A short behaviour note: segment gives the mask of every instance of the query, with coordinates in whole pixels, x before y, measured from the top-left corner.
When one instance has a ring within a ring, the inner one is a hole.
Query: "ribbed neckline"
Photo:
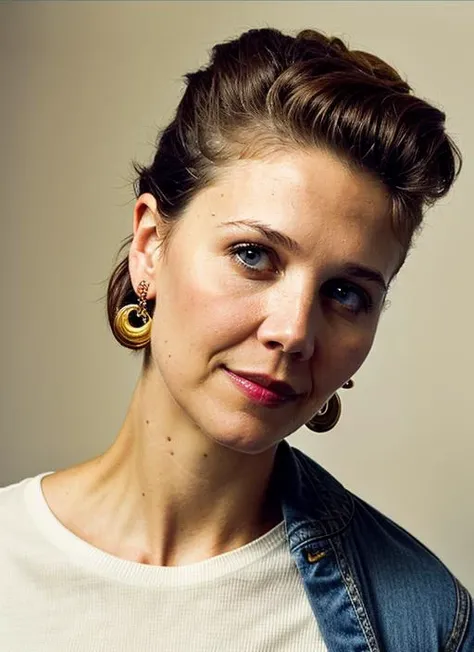
[[[94,573],[116,581],[134,585],[167,588],[190,586],[208,583],[235,572],[257,561],[287,542],[285,524],[283,520],[269,531],[257,539],[237,549],[200,562],[187,565],[169,567],[153,566],[122,559],[99,549],[80,538],[64,526],[54,514],[47,503],[41,487],[42,478],[53,472],[47,472],[30,479],[25,486],[25,497],[27,508],[37,527],[48,541],[64,552],[72,563],[87,568]]]

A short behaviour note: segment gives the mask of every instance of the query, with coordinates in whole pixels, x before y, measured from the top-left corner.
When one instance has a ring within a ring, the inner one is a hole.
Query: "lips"
[[[231,370],[225,367],[227,372],[236,377],[247,380],[264,389],[268,390],[268,392],[274,395],[274,398],[287,399],[292,398],[297,396],[297,393],[291,385],[285,382],[276,380],[269,376],[264,374],[235,370]]]
[[[242,372],[233,372],[238,375],[271,391],[283,397],[288,397],[295,396],[296,393],[292,386],[282,381],[273,380],[264,375]]]

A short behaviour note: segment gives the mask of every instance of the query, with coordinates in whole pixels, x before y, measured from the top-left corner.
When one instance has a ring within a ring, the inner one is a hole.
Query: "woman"
[[[473,651],[474,626],[470,596],[434,555],[398,526],[343,488],[333,477],[283,440],[306,422],[315,431],[333,426],[341,410],[337,389],[346,386],[369,353],[389,285],[401,267],[426,207],[448,192],[459,168],[459,152],[444,131],[444,114],[416,97],[393,69],[371,54],[349,50],[341,41],[307,30],[295,38],[264,28],[214,48],[209,66],[187,76],[187,88],[171,124],[163,131],[151,166],[140,167],[129,252],[111,276],[108,293],[109,319],[116,338],[126,347],[144,350],[144,368],[117,440],[105,454],[72,468],[26,480],[0,491],[3,538],[0,559],[3,582],[0,610],[0,641],[8,652],[58,650],[283,651]]]

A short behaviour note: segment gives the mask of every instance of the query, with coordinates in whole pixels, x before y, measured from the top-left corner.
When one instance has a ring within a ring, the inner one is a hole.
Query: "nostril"
[[[280,343],[276,341],[268,341],[267,344],[268,347],[273,350],[276,349],[280,348],[284,349],[283,345]]]

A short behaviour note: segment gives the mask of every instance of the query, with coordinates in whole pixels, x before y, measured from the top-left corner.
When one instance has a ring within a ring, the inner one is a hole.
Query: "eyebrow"
[[[258,232],[266,238],[271,243],[282,246],[289,251],[293,253],[301,253],[302,250],[300,245],[292,238],[279,232],[264,224],[256,220],[248,219],[244,219],[242,220],[226,222],[218,226],[223,227],[232,226],[240,228],[250,228]]]
[[[226,227],[251,228],[267,238],[269,242],[282,246],[289,251],[293,253],[301,253],[302,251],[300,244],[290,237],[256,220],[248,219],[231,221],[220,224],[217,228]],[[354,263],[347,263],[343,269],[343,273],[354,278],[364,279],[375,283],[382,289],[384,293],[388,293],[388,287],[381,273],[369,267]]]
[[[351,277],[363,279],[373,282],[380,286],[384,293],[388,293],[388,287],[381,273],[371,268],[357,264],[350,263],[345,265],[343,269],[344,273]]]

